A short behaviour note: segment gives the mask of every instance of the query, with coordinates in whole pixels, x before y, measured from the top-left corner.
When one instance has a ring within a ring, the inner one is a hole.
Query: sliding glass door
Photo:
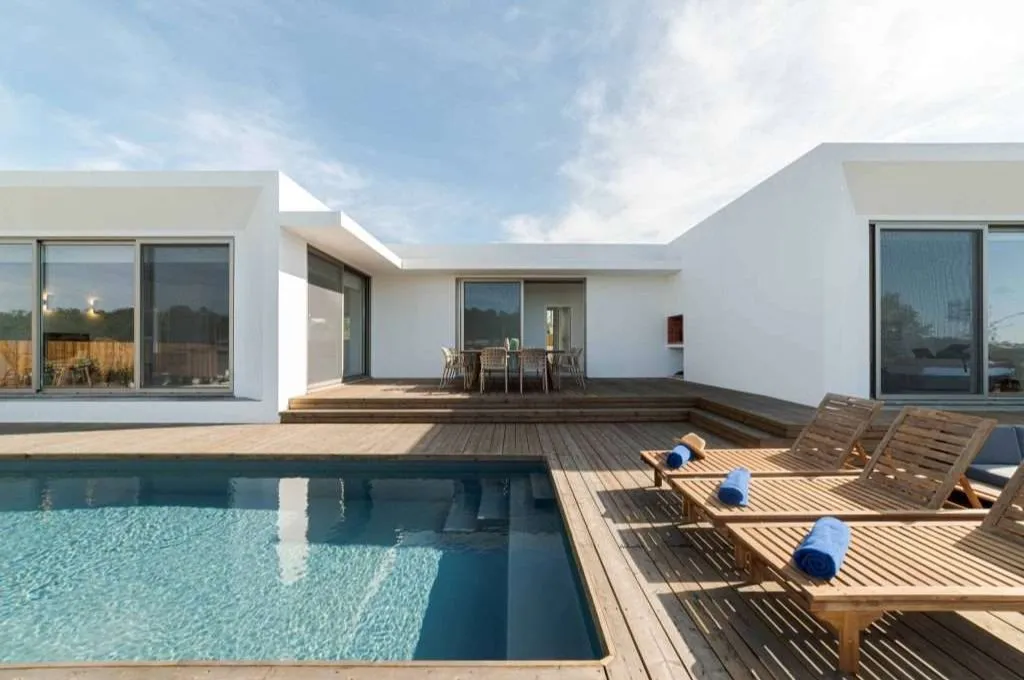
[[[523,283],[519,280],[512,281],[463,281],[462,286],[462,347],[466,349],[478,349],[503,346],[506,340],[515,345],[520,345],[522,336],[522,319]]]
[[[367,297],[367,278],[346,269],[343,276],[344,318],[343,377],[349,378],[367,375],[366,357],[367,319],[368,302]]]
[[[307,358],[308,366],[307,383],[309,387],[322,387],[339,383],[344,380],[367,375],[368,319],[369,279],[339,262],[313,251],[308,251],[308,313]]]
[[[991,226],[988,231],[986,261],[988,308],[986,340],[988,344],[988,393],[993,396],[1024,396],[1020,382],[1024,379],[1024,229],[998,229]]]
[[[343,375],[344,353],[344,304],[343,281],[344,271],[342,266],[310,252],[308,258],[308,295],[307,382],[310,387],[322,386],[341,382]]]
[[[883,229],[878,236],[877,282],[878,356],[880,391],[883,395],[935,394],[956,395],[980,394],[983,384],[983,373],[979,365],[981,351],[979,304],[980,258],[979,252],[980,230],[929,230]]]
[[[875,392],[880,396],[948,397],[1023,396],[1024,367],[1024,229],[991,225],[936,226],[877,225],[875,236]]]

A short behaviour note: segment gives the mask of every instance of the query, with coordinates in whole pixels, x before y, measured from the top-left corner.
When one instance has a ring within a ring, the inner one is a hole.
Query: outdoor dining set
[[[443,366],[440,387],[448,387],[461,376],[464,389],[468,391],[478,386],[481,393],[485,391],[487,376],[503,378],[504,391],[508,393],[510,376],[518,376],[520,393],[523,393],[527,377],[536,378],[544,392],[561,389],[561,377],[563,368],[582,390],[587,388],[582,367],[582,348],[572,348],[568,350],[541,348],[519,348],[515,342],[506,341],[505,346],[461,349],[442,346]]]

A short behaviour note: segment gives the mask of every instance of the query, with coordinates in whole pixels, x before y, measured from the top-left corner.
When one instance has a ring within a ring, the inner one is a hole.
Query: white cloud
[[[512,240],[599,241],[668,240],[799,155],[822,141],[1019,141],[1024,139],[1024,43],[1019,37],[1024,5],[1016,0],[930,0],[868,0],[856,3],[845,0],[688,0],[663,0],[649,4],[647,15],[626,17],[611,4],[603,30],[609,58],[618,60],[616,68],[597,69],[580,88],[573,112],[583,134],[579,150],[560,171],[571,190],[567,208],[550,215],[516,215],[504,221],[505,234]]]

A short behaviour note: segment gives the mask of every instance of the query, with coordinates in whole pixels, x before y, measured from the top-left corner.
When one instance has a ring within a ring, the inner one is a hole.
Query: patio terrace
[[[564,664],[519,666],[442,665],[380,668],[357,664],[306,666],[232,666],[204,665],[147,667],[101,666],[74,669],[74,677],[85,679],[143,677],[181,680],[185,678],[380,678],[390,680],[427,677],[490,680],[585,678],[593,680],[708,678],[833,678],[837,652],[834,638],[773,585],[747,586],[733,567],[732,549],[710,528],[679,527],[681,505],[669,491],[651,489],[650,471],[641,468],[636,451],[662,447],[671,437],[694,428],[691,422],[604,424],[335,424],[125,428],[97,426],[0,426],[0,456],[287,455],[545,456],[551,466],[560,503],[614,656],[606,666]],[[870,629],[863,643],[861,677],[875,679],[1018,679],[1024,677],[1024,613],[960,613],[888,615]],[[71,677],[72,668],[0,670],[0,678],[47,680]],[[703,432],[712,446],[728,443],[711,433]]]

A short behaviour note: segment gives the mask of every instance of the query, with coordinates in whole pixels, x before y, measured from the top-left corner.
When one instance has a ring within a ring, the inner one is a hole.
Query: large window
[[[32,283],[33,253],[31,244],[0,244],[0,390],[31,388],[33,359],[32,327],[33,287]]]
[[[47,244],[41,247],[42,282],[41,327],[43,368],[42,387],[49,389],[129,389],[135,386],[135,254],[133,244]]]
[[[876,235],[876,392],[881,396],[1023,396],[1020,383],[1024,376],[1024,230],[981,225],[926,228],[922,226],[879,225]]]
[[[477,349],[503,346],[506,339],[515,345],[520,343],[522,332],[522,281],[464,281],[462,288],[462,346],[466,349]]]
[[[4,390],[123,393],[142,390],[193,389],[231,389],[231,284],[230,245],[226,243],[152,243],[126,240],[122,242],[46,242],[0,243],[0,385]]]
[[[229,351],[230,303],[228,282],[230,275],[230,253],[227,245],[159,245],[142,245],[142,308],[143,366],[142,383],[144,387],[215,387],[228,385],[230,377]]]

